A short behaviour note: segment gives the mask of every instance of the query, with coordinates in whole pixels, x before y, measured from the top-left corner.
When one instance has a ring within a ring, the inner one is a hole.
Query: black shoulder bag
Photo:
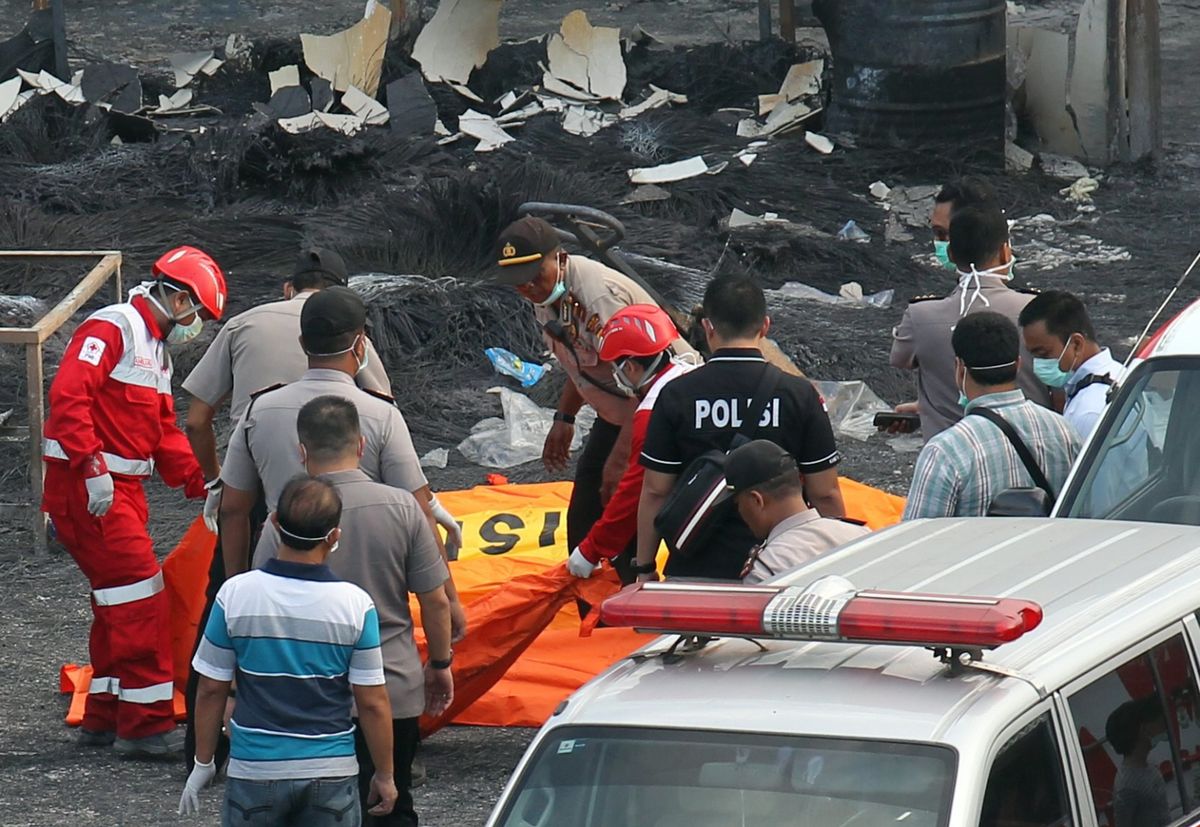
[[[683,557],[693,556],[709,539],[712,529],[728,499],[724,469],[727,451],[712,449],[693,460],[684,470],[655,519],[655,526],[671,553]],[[751,441],[783,374],[779,369],[767,363],[745,416],[730,445],[729,451]]]
[[[968,415],[976,415],[988,420],[999,428],[1015,450],[1033,481],[1035,486],[1045,492],[1048,498],[1047,513],[1057,498],[1057,494],[1032,453],[1013,426],[994,410],[982,407],[972,408]]]

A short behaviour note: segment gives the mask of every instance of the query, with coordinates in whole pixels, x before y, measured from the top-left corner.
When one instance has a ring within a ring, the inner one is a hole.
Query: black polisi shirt
[[[752,400],[766,364],[761,352],[750,347],[717,350],[705,365],[666,384],[655,404],[639,462],[647,469],[673,475],[680,475],[689,463],[711,449],[728,451]],[[802,473],[816,473],[835,467],[840,457],[823,401],[809,380],[783,373],[757,430],[746,434],[751,439],[769,439],[787,450],[796,460]],[[672,554],[665,571],[672,577],[707,577],[736,579],[755,540],[728,502],[709,548],[683,560]]]

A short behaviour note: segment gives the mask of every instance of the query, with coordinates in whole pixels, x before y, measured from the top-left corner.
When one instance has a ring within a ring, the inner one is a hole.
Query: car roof
[[[841,575],[861,589],[1025,598],[1041,604],[1045,614],[1041,626],[1016,641],[984,654],[983,662],[1020,673],[1021,679],[968,670],[953,674],[922,647],[779,641],[722,640],[670,662],[660,657],[626,659],[580,691],[555,722],[665,726],[952,742],[979,732],[981,725],[997,731],[1039,698],[1037,687],[1052,692],[1200,606],[1200,527],[1092,520],[971,518],[910,521],[863,538],[777,578],[774,583],[804,585],[826,575]],[[673,638],[659,639],[647,649],[664,651]]]
[[[1153,358],[1183,355],[1200,355],[1200,298],[1188,305],[1159,329],[1138,351],[1136,355],[1138,361]]]

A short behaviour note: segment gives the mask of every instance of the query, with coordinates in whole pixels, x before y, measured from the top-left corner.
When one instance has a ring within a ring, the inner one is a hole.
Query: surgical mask
[[[356,365],[357,363],[356,376],[362,373],[369,365],[370,353],[369,349],[366,348],[365,339],[364,342],[364,351],[362,360],[360,362],[355,354]]]
[[[958,403],[959,407],[965,409],[969,402],[970,401],[964,391],[960,386],[959,390]]]
[[[950,260],[948,252],[949,240],[939,240],[935,239],[933,243],[935,256],[937,260],[943,268],[950,270],[956,270],[956,265]]]
[[[972,263],[970,271],[957,270],[962,291],[960,295],[960,308],[959,317],[963,317],[973,305],[976,299],[980,299],[985,306],[990,306],[990,300],[982,294],[982,285],[979,279],[984,276],[994,276],[1007,281],[1011,279],[1016,262],[1014,255],[1006,264],[980,271]],[[967,297],[967,291],[972,285],[974,289],[969,301]]]
[[[1072,373],[1060,367],[1061,360],[1069,345],[1069,340],[1057,358],[1046,358],[1034,357],[1033,362],[1033,371],[1037,379],[1049,387],[1054,388],[1063,388],[1069,380]]]
[[[165,340],[168,345],[182,345],[195,339],[201,332],[203,328],[203,322],[198,313],[192,323],[185,326],[177,321],[168,333]]]
[[[330,556],[338,550],[340,544],[340,540],[336,541],[330,546],[329,552]]]
[[[560,277],[551,291],[549,295],[545,300],[533,303],[537,306],[542,307],[550,306],[560,300],[566,292],[566,288],[565,281]]]

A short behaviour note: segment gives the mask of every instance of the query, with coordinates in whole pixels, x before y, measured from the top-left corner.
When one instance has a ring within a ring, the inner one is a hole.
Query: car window
[[[497,823],[506,827],[809,827],[902,824],[906,827],[938,827],[947,823],[955,768],[955,753],[946,747],[898,742],[661,729],[581,726],[560,728],[544,739],[517,783]]]
[[[1161,827],[1196,811],[1200,780],[1200,727],[1196,718],[1196,681],[1182,636],[1177,635],[1128,661],[1071,696],[1068,702],[1074,719],[1088,777],[1093,804],[1100,827]]]
[[[1200,388],[1200,365],[1187,370],[1147,370],[1122,397],[1121,408],[1097,446],[1092,447],[1082,462],[1088,470],[1076,492],[1067,492],[1061,515],[1073,517],[1183,522],[1173,518],[1186,511],[1187,503],[1195,502],[1200,513],[1200,473],[1200,432],[1193,428],[1169,428],[1173,418],[1187,418],[1186,408],[1197,401],[1197,392]],[[1173,456],[1165,450],[1169,434],[1177,439]],[[1191,498],[1185,502],[1175,499],[1184,496]]]
[[[979,827],[1066,827],[1073,824],[1061,756],[1048,713],[1040,717],[1012,736],[995,757],[988,779]]]

